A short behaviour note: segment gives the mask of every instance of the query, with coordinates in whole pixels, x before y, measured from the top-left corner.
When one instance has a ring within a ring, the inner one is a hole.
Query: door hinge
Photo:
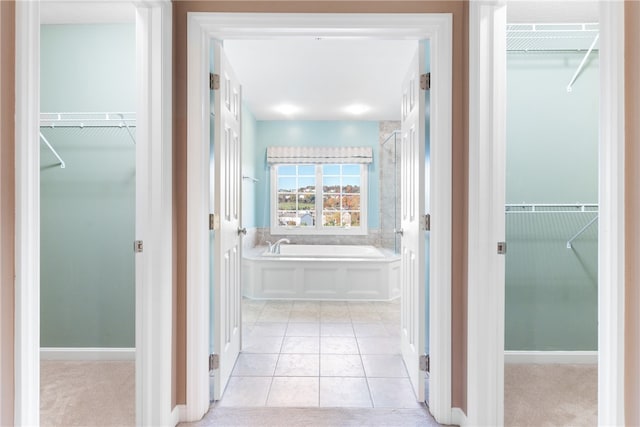
[[[427,74],[422,74],[420,77],[420,88],[423,90],[430,90],[431,86],[431,78],[430,73],[425,73]]]
[[[214,214],[209,214],[209,230],[218,230],[220,226],[220,221],[219,216],[218,216]]]
[[[210,354],[209,357],[209,371],[211,371],[219,369],[219,355],[217,354]]]
[[[421,355],[420,358],[419,363],[419,367],[420,371],[429,372],[430,372],[430,356],[428,355]]]
[[[498,242],[497,245],[497,253],[501,255],[502,255],[506,254],[507,250],[507,246],[506,242]]]
[[[142,253],[143,251],[143,241],[141,240],[135,240],[134,243],[134,252],[137,253]]]
[[[217,74],[210,73],[210,83],[209,81],[210,90],[218,90],[220,87],[220,76]]]
[[[430,214],[424,214],[426,215],[422,215],[422,222],[423,230],[428,231],[430,231]]]

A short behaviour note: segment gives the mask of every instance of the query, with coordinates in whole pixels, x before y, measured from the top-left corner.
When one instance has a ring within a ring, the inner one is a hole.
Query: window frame
[[[368,235],[368,174],[369,164],[365,163],[328,163],[288,162],[286,163],[274,163],[269,165],[270,181],[269,199],[270,201],[270,234],[275,235],[331,235],[335,236],[344,235]],[[322,225],[323,199],[323,180],[322,167],[328,165],[343,165],[345,164],[352,164],[360,167],[360,225],[356,227],[326,227]],[[311,165],[315,167],[315,196],[316,224],[313,226],[283,226],[278,224],[278,190],[277,186],[278,178],[278,166],[299,166],[301,165]]]

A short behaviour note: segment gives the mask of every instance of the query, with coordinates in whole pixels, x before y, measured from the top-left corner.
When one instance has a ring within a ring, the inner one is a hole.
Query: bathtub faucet
[[[269,246],[269,251],[272,253],[276,254],[280,254],[280,247],[282,243],[286,243],[289,244],[290,240],[286,238],[282,238],[277,241],[273,244]]]

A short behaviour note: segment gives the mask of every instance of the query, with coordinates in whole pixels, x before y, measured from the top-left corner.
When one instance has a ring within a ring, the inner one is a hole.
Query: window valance
[[[343,163],[356,164],[363,164],[372,163],[373,159],[373,152],[371,147],[311,147],[289,146],[273,146],[267,148],[267,164],[303,163],[316,164],[330,163],[335,164]]]

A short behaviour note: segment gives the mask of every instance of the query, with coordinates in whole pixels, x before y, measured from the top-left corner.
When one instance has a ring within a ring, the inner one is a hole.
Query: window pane
[[[278,221],[279,225],[284,226],[294,226],[299,224],[299,219],[295,212],[285,211],[279,211],[278,214]]]
[[[323,180],[323,191],[326,193],[339,193],[340,191],[340,178],[338,177],[324,177]]]
[[[340,212],[323,212],[323,226],[330,227],[337,227],[341,226],[340,219]]]
[[[326,210],[339,210],[340,208],[340,197],[337,195],[325,195],[323,199],[323,209]]]
[[[329,175],[339,175],[340,173],[340,165],[336,165],[330,164],[332,165],[323,165],[323,169],[322,172],[324,176]]]
[[[314,213],[308,212],[310,213],[302,213],[301,211],[300,221],[300,225],[301,227],[308,226],[314,226],[315,224],[315,218]]]
[[[344,164],[346,165],[342,165],[342,174],[345,175],[355,175],[359,176],[361,173],[361,169],[360,165]]]
[[[315,177],[303,177],[298,179],[298,191],[306,193],[311,192],[315,192]]]
[[[343,177],[342,182],[342,192],[345,193],[360,193],[360,177],[358,176],[356,177]]]
[[[294,165],[279,165],[278,168],[278,175],[281,176],[286,175],[291,176],[295,176],[296,174],[296,166]]]
[[[296,202],[295,195],[291,194],[279,194],[278,197],[278,210],[281,210],[292,211],[296,209]]]
[[[355,227],[359,227],[360,225],[360,212],[350,212],[351,218],[351,226]]]
[[[341,206],[343,210],[356,211],[360,210],[360,197],[361,196],[357,195],[350,196],[352,195],[348,196],[342,196],[342,204]]]
[[[315,194],[299,194],[298,199],[298,210],[302,211],[311,212],[315,210]]]
[[[299,165],[298,168],[298,175],[316,176],[315,175],[315,166],[313,165]]]
[[[296,179],[295,177],[291,177],[285,178],[279,177],[278,180],[278,192],[295,192],[296,190]]]

